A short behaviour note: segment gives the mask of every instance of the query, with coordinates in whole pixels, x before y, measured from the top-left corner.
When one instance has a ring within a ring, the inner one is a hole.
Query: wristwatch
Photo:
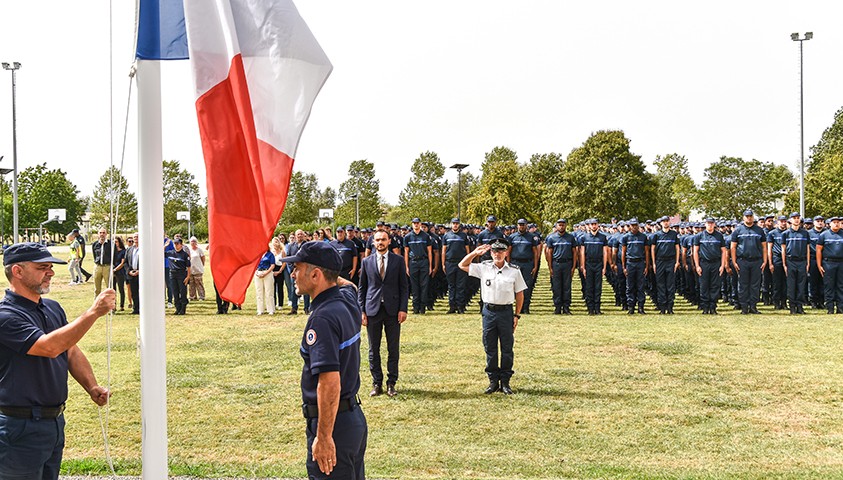
[[[515,314],[514,317],[519,319],[521,318],[521,314]]]

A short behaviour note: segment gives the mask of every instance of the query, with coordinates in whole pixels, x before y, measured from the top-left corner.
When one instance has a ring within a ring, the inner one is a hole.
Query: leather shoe
[[[489,385],[485,391],[483,392],[486,394],[491,394],[499,390],[500,390],[500,386],[499,382],[495,381],[491,381]]]
[[[506,382],[501,382],[501,390],[503,394],[507,395],[511,395],[514,393],[510,386],[508,381],[504,381]]]
[[[380,396],[383,392],[383,390],[381,385],[374,385],[369,395],[371,397]]]
[[[387,384],[387,393],[388,397],[395,397],[398,393],[395,388],[395,384]]]

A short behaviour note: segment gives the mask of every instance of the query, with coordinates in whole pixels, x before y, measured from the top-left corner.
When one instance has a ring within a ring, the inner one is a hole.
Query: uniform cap
[[[333,271],[340,271],[342,267],[342,260],[338,251],[327,242],[315,241],[311,241],[303,244],[296,255],[281,258],[280,261],[288,263],[306,263],[310,264]]]
[[[420,218],[416,217],[414,217],[411,221],[411,223],[421,223]]]
[[[5,250],[4,255],[4,266],[24,262],[47,263],[66,264],[67,262],[52,256],[46,247],[38,243],[30,242],[25,242],[12,245]]]
[[[355,226],[353,225],[347,225],[346,224],[345,229],[349,231],[354,230],[355,230]]]
[[[628,226],[629,225],[638,225],[639,223],[640,222],[636,219],[638,218],[632,218],[627,221]]]
[[[522,218],[517,220],[517,224],[527,224],[527,221],[524,219]]]
[[[712,217],[707,217],[705,220],[706,223],[712,222],[710,223],[715,223],[715,219]]]
[[[565,223],[567,223],[567,220],[565,218],[561,218],[556,221],[556,224]]]
[[[842,218],[839,216],[832,216],[827,219],[829,222],[837,220],[839,221]]]
[[[386,224],[382,221],[377,221],[376,226],[383,226]]]
[[[824,219],[825,218],[821,215],[818,215],[813,218],[813,221],[823,221]]]
[[[182,244],[183,242],[181,238],[179,237],[174,237],[172,241],[177,244]]]
[[[587,222],[590,224],[595,224],[599,223],[598,219],[596,218],[592,218]]]
[[[754,216],[754,212],[750,209],[748,209],[743,212],[744,217],[745,216]]]
[[[336,231],[338,232],[343,231],[344,233],[345,229],[345,228],[341,226],[340,226],[338,227],[337,227]]]
[[[768,214],[765,218],[765,220],[768,219],[775,219],[776,217],[776,216],[772,214]]]
[[[460,223],[460,219],[455,217],[451,219],[451,223]]]
[[[800,217],[801,215],[797,212],[793,212],[788,216],[791,218]]]
[[[510,245],[507,239],[499,238],[494,241],[494,242],[490,244],[492,250],[506,250]]]
[[[486,220],[488,222],[497,222],[497,218],[493,215],[489,215]]]
[[[787,217],[783,215],[781,215],[777,217],[778,222],[779,221],[786,221],[787,219]]]

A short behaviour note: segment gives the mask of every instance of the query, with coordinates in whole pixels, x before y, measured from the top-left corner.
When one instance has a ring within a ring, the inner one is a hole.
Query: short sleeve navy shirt
[[[693,245],[699,247],[699,257],[701,261],[713,262],[722,260],[722,248],[725,248],[726,244],[723,235],[716,230],[710,234],[706,231],[703,231],[693,237]]]
[[[352,285],[341,287],[332,287],[322,292],[311,301],[311,313],[307,321],[300,348],[301,355],[304,361],[301,379],[302,399],[305,404],[317,404],[317,389],[319,374],[326,372],[338,371],[340,375],[341,389],[340,400],[355,398],[358,392],[360,384],[360,357],[361,313],[357,300],[357,293]]]
[[[335,239],[329,243],[338,251],[342,260],[342,271],[349,271],[352,267],[354,258],[357,257],[357,249],[355,243],[347,239],[342,241]]]
[[[806,260],[809,252],[810,237],[807,231],[802,228],[795,230],[789,228],[781,235],[781,244],[780,248],[785,248],[786,256],[792,259],[797,260]]]
[[[823,251],[822,255],[823,259],[843,260],[843,229],[839,230],[836,233],[829,229],[822,232],[817,241],[817,245],[823,246]]]
[[[655,247],[655,253],[656,259],[676,261],[676,246],[679,245],[679,238],[677,232],[670,230],[656,232],[653,236],[653,244]]]
[[[604,247],[608,246],[608,240],[604,233],[598,231],[596,234],[592,235],[591,232],[586,232],[581,238],[580,244],[585,250],[585,254],[586,262],[593,263],[603,263]]]
[[[427,259],[428,255],[427,247],[432,246],[432,242],[429,235],[421,230],[418,234],[412,231],[404,237],[404,247],[409,249],[409,258],[414,260]]]
[[[0,301],[0,405],[29,407],[33,406],[56,407],[65,402],[68,394],[68,355],[65,351],[55,359],[26,354],[40,337],[62,327],[67,324],[65,313],[57,301],[43,298],[37,304],[9,290],[6,290],[5,298]]]
[[[447,262],[460,262],[466,255],[466,247],[469,241],[465,233],[463,232],[458,232],[448,231],[443,237],[443,243],[447,248],[445,254]]]
[[[518,261],[529,261],[534,260],[534,247],[539,246],[534,235],[529,233],[524,233],[516,232],[510,235],[509,240],[511,244],[511,250],[510,255],[513,260]]]
[[[731,238],[731,243],[737,244],[736,253],[737,257],[750,260],[760,259],[763,255],[763,242],[765,244],[766,236],[763,230],[756,225],[748,227],[744,224],[740,224],[734,231]]]
[[[551,249],[553,260],[560,261],[572,261],[574,249],[577,245],[577,240],[573,235],[567,232],[560,234],[559,232],[555,232],[546,237],[546,247]]]
[[[626,261],[641,261],[645,260],[645,253],[646,247],[650,244],[647,235],[641,232],[637,233],[637,234],[630,232],[620,238],[620,245],[626,247]]]
[[[777,263],[781,263],[781,255],[782,235],[787,230],[775,228],[768,232],[767,237],[767,242],[772,244],[771,251],[773,257],[773,261]]]

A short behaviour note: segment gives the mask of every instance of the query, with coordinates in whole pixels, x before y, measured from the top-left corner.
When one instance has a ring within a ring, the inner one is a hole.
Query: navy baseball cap
[[[524,219],[522,218],[517,220],[517,224],[522,224],[526,225],[527,223],[528,222]]]
[[[13,264],[25,262],[46,263],[67,264],[67,262],[52,256],[46,247],[38,243],[30,242],[25,242],[12,245],[5,250],[3,264],[6,266]]]
[[[342,260],[337,250],[327,242],[317,241],[311,241],[303,244],[296,255],[284,257],[279,260],[286,263],[308,263],[319,267],[338,272],[342,269]]]
[[[839,216],[830,216],[828,219],[829,222],[833,221],[837,221],[841,220],[841,217]]]
[[[640,222],[636,219],[638,218],[632,218],[627,221],[628,226],[629,225],[638,225],[639,223]]]
[[[421,223],[420,218],[416,217],[414,217],[411,221],[411,223]]]
[[[347,230],[354,230],[355,228],[355,226],[353,225],[346,225],[345,228]]]
[[[492,250],[506,250],[510,246],[509,242],[505,239],[501,238],[497,238],[494,242],[490,244]]]
[[[595,224],[599,223],[598,219],[596,218],[590,218],[587,223],[591,224]]]
[[[336,230],[337,232],[344,231],[345,231],[345,228],[341,226],[337,227]]]
[[[783,215],[781,215],[777,217],[778,222],[779,221],[786,221],[787,219],[787,217]]]
[[[556,221],[556,224],[562,223],[566,223],[567,225],[567,220],[565,218],[561,218]]]
[[[716,222],[714,218],[712,217],[707,217],[705,220],[706,223],[710,223],[708,222],[714,223]]]
[[[754,216],[754,212],[750,209],[748,209],[743,212],[744,217],[745,216]]]
[[[382,221],[377,221],[376,224],[376,226],[383,226],[386,224]]]
[[[460,223],[460,219],[455,217],[451,219],[451,223]]]
[[[788,216],[791,218],[800,217],[801,215],[797,212],[793,212]]]
[[[497,218],[493,215],[489,215],[486,220],[488,222],[497,222]]]
[[[813,218],[813,221],[824,221],[824,217],[822,215],[818,215]]]

